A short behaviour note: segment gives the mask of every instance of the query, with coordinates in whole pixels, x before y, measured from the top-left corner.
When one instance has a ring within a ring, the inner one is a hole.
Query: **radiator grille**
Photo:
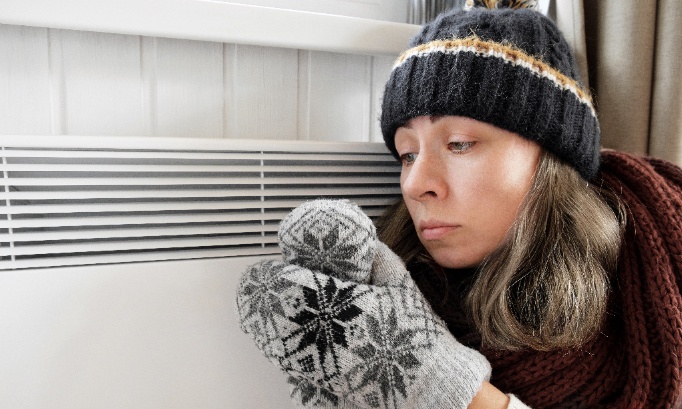
[[[3,183],[0,202],[0,266],[1,270],[57,266],[275,254],[279,252],[276,236],[279,220],[302,202],[321,197],[349,198],[373,218],[399,196],[399,166],[382,145],[369,143],[269,142],[153,138],[0,137]]]

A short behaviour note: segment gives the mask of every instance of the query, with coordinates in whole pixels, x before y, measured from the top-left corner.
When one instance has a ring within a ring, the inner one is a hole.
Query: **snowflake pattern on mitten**
[[[294,403],[304,408],[318,408],[349,409],[357,409],[357,406],[335,394],[325,389],[315,385],[305,378],[299,377],[289,376],[287,380],[290,387],[290,394]]]
[[[268,261],[251,267],[244,275],[242,284],[246,291],[240,291],[241,318],[243,330],[253,335],[259,348],[275,363],[291,375],[303,377],[333,393],[346,398],[350,393],[366,407],[397,407],[391,403],[407,400],[407,387],[415,377],[414,373],[421,365],[421,358],[432,348],[433,340],[444,333],[445,329],[432,312],[410,280],[403,280],[390,287],[379,287],[347,282],[300,267],[276,261]]]
[[[357,282],[368,282],[377,243],[376,230],[370,219],[364,215],[358,206],[349,201],[322,199],[305,203],[295,209],[281,221],[278,236],[285,262],[297,265],[342,279]]]
[[[258,347],[269,357],[281,356],[283,351],[281,340],[283,336],[280,334],[278,321],[286,318],[283,302],[287,301],[277,296],[296,284],[286,280],[283,276],[278,274],[281,263],[274,261],[267,261],[259,264],[257,268],[251,267],[243,276],[239,290],[238,299],[247,302],[238,302],[238,310],[240,317],[240,326],[244,332],[249,333],[268,334],[268,336],[254,338]]]

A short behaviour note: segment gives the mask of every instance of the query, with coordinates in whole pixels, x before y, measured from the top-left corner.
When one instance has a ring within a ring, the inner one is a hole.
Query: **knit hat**
[[[398,158],[394,139],[396,130],[414,117],[428,115],[453,115],[470,117],[516,133],[539,144],[573,166],[588,181],[598,172],[600,137],[599,124],[590,94],[581,84],[576,63],[570,47],[554,23],[538,11],[531,9],[538,2],[530,0],[468,0],[465,9],[445,12],[424,27],[411,41],[410,48],[402,53],[396,62],[386,85],[382,107],[381,126],[385,143],[394,156]]]

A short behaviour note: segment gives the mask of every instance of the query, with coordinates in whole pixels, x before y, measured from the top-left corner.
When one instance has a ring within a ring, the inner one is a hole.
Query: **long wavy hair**
[[[584,180],[578,172],[545,150],[538,164],[533,183],[520,208],[516,219],[501,243],[480,265],[466,300],[467,312],[480,334],[484,346],[488,348],[515,350],[529,348],[537,350],[547,350],[575,347],[583,344],[598,332],[604,320],[610,291],[609,279],[615,271],[625,223],[625,210],[616,195]],[[402,200],[386,211],[377,224],[380,239],[404,259],[407,265],[426,264],[439,268],[420,243],[406,206]]]

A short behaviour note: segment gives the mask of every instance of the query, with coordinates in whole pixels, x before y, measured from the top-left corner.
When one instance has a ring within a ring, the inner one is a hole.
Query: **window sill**
[[[5,4],[0,15],[0,23],[8,24],[111,33],[208,41],[348,53],[376,55],[398,55],[420,27],[415,25],[326,14],[236,4],[207,0],[132,0],[102,1],[82,0],[22,0]]]

